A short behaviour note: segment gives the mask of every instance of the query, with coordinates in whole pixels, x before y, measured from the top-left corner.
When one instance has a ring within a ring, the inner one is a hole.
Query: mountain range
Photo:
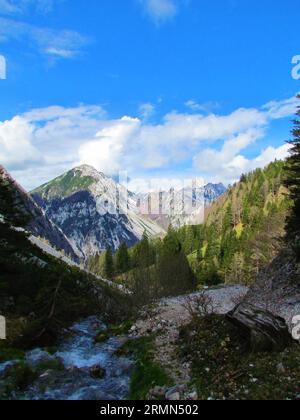
[[[35,238],[41,238],[53,247],[77,262],[110,248],[115,252],[123,242],[130,246],[137,243],[142,237],[145,232],[149,238],[163,237],[170,224],[177,228],[186,224],[194,224],[201,223],[204,203],[206,208],[227,190],[222,184],[202,186],[196,189],[190,189],[167,192],[138,195],[131,192],[111,178],[89,166],[85,165],[75,168],[36,189],[29,194],[16,182],[4,168],[0,166],[0,177],[1,185],[10,189],[23,214],[27,216],[29,221],[26,228]],[[193,202],[196,207],[186,213],[185,202]],[[165,213],[165,209],[170,202],[173,207],[173,213]],[[145,210],[145,206],[151,199],[150,214]],[[160,204],[164,210],[162,215],[159,210]]]
[[[73,169],[52,181],[38,188],[32,192],[32,196],[38,205],[45,211],[48,216],[65,234],[69,239],[77,253],[83,258],[105,250],[110,247],[115,252],[124,241],[130,247],[142,238],[144,231],[150,237],[160,236],[165,234],[163,229],[150,219],[137,213],[134,196],[124,187],[88,165],[84,165]]]
[[[88,165],[82,165],[71,170],[57,178],[31,192],[33,199],[45,212],[48,217],[58,226],[70,241],[77,255],[85,259],[90,256],[110,248],[115,252],[123,242],[130,247],[140,240],[145,232],[149,238],[164,236],[170,223],[180,226],[188,222],[188,218],[182,211],[181,205],[175,210],[175,214],[183,214],[179,219],[168,217],[167,218],[141,211],[141,197],[127,190],[124,186]],[[196,201],[200,202],[205,197],[206,206],[226,191],[225,187],[220,184],[215,186],[210,184],[196,194]],[[164,200],[167,200],[168,193],[164,193]],[[181,190],[175,195],[182,194]]]

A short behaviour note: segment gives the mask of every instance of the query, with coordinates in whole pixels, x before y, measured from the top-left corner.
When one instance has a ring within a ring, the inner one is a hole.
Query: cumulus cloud
[[[39,151],[32,144],[34,127],[23,118],[17,116],[11,120],[0,123],[0,163],[9,167],[13,166],[15,168],[21,167],[42,161],[42,157]]]
[[[101,170],[108,175],[113,175],[122,170],[122,168],[126,167],[126,156],[129,151],[125,149],[129,146],[130,141],[138,131],[141,124],[140,120],[128,117],[124,117],[118,121],[114,121],[109,123],[96,134],[96,139],[85,143],[79,148],[79,158],[81,164],[88,164]]]
[[[71,168],[80,164],[89,164],[109,175],[117,175],[118,171],[128,171],[130,178],[141,175],[152,176],[154,172],[162,177],[166,173],[182,176],[205,176],[208,180],[232,182],[238,179],[241,173],[266,164],[273,160],[286,157],[288,150],[287,144],[275,149],[267,136],[268,130],[274,120],[295,114],[297,103],[293,98],[282,101],[274,101],[260,108],[240,108],[227,115],[210,114],[205,116],[200,114],[182,114],[173,112],[166,115],[160,123],[151,123],[147,120],[127,116],[117,119],[110,119],[101,106],[80,105],[73,108],[67,108],[56,106],[40,109],[35,109],[0,124],[0,161],[28,188],[33,188]],[[261,152],[249,160],[248,149],[257,143],[261,146]]]
[[[208,148],[200,152],[194,159],[194,166],[200,171],[213,174],[215,173],[222,174],[222,178],[233,178],[241,173],[241,168],[238,166],[244,166],[239,153],[243,150],[260,139],[264,137],[264,130],[260,129],[251,129],[253,128],[247,130],[247,131],[225,141],[221,149]],[[239,171],[238,174],[235,172]]]
[[[299,101],[294,97],[280,101],[272,101],[264,105],[261,109],[257,111],[260,117],[258,123],[248,130],[232,138],[227,138],[220,149],[214,148],[208,148],[201,151],[193,158],[195,169],[216,180],[215,174],[226,182],[233,182],[237,180],[241,174],[252,170],[259,167],[263,167],[276,159],[285,159],[288,155],[290,147],[287,143],[277,148],[269,146],[262,150],[258,156],[252,159],[248,159],[240,153],[246,150],[248,146],[264,138],[266,129],[273,120],[285,118],[295,114]]]
[[[139,0],[145,11],[150,18],[157,24],[159,24],[175,17],[178,11],[178,5],[177,0]]]

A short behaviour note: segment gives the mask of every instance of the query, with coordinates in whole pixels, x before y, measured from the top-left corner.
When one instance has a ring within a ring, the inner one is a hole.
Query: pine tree
[[[175,295],[191,291],[195,285],[195,279],[186,256],[185,255],[183,249],[176,232],[172,227],[170,227],[168,233],[163,242],[163,246],[158,260],[157,269],[157,279],[158,277],[161,291],[161,295],[165,296],[168,295]]]
[[[141,241],[135,246],[133,258],[135,267],[141,268],[145,268],[150,266],[154,264],[155,262],[155,251],[151,245],[148,238],[147,234],[145,232]]]
[[[130,269],[130,259],[128,251],[128,247],[127,247],[126,243],[122,243],[116,255],[116,268],[119,273],[125,273],[129,271]]]
[[[300,106],[299,106],[296,119],[294,121],[294,127],[292,131],[293,139],[289,143],[291,146],[291,154],[287,161],[286,168],[286,179],[285,183],[290,192],[290,196],[293,201],[293,205],[292,210],[288,218],[287,223],[287,241],[289,242],[293,241],[299,243],[300,241],[300,121],[298,117],[300,117]],[[298,99],[300,99],[300,95],[298,95]]]
[[[111,248],[108,248],[105,255],[105,261],[104,272],[106,277],[108,278],[112,278],[114,275],[114,263],[113,256]]]

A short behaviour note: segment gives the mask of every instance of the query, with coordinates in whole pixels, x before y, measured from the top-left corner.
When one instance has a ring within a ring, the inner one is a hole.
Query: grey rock
[[[174,392],[176,393],[167,393],[165,397],[167,399],[165,400],[172,401],[178,401],[182,398],[181,397],[179,392]]]
[[[282,351],[292,344],[292,339],[285,321],[283,318],[275,316],[270,312],[259,309],[253,305],[246,302],[240,304],[232,311],[227,314],[227,320],[237,326],[242,337],[248,341],[251,348],[254,352],[275,351]]]
[[[187,400],[196,401],[200,398],[198,398],[198,394],[195,390],[195,392],[189,393],[186,397]]]
[[[167,390],[166,394],[165,395],[166,400],[180,400],[183,393],[187,391],[187,385],[185,384],[179,384]]]
[[[160,398],[164,397],[166,393],[166,388],[164,387],[157,386],[153,388],[150,392],[150,396]]]
[[[91,367],[89,371],[90,372],[90,376],[94,379],[103,379],[105,377],[106,373],[105,369],[104,369],[99,365],[95,365]]]

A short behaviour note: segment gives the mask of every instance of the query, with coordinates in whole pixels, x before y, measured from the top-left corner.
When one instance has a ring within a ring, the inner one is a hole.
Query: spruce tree
[[[111,248],[108,248],[105,255],[105,259],[104,272],[106,277],[108,278],[112,278],[114,275],[114,263],[113,256]]]
[[[127,247],[126,243],[122,243],[116,255],[116,268],[119,273],[125,273],[129,271],[130,269],[130,259],[128,251],[128,247]]]
[[[300,106],[299,106],[294,123],[294,127],[292,131],[293,139],[288,142],[291,146],[291,152],[290,156],[287,160],[286,169],[286,179],[285,184],[290,192],[290,196],[293,202],[292,210],[288,218],[287,223],[287,238],[286,236],[288,242],[295,242],[300,244],[300,119],[299,121],[300,113]],[[300,93],[297,97],[300,99]]]
[[[150,266],[154,264],[155,262],[155,251],[150,243],[147,235],[145,231],[142,238],[142,240],[135,246],[133,258],[134,262],[134,265],[139,268],[145,268]]]
[[[161,296],[176,295],[190,291],[195,287],[195,278],[183,249],[176,232],[172,227],[170,227],[168,233],[163,242],[163,246],[159,257],[156,271],[156,275],[159,282]]]

